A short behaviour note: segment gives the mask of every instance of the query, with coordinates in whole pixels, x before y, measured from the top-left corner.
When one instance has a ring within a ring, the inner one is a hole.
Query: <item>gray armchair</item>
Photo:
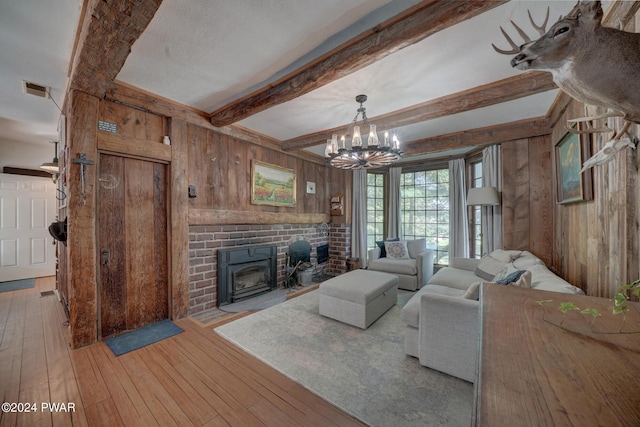
[[[396,259],[388,257],[380,257],[381,248],[370,249],[368,252],[368,270],[385,272],[398,276],[399,280],[398,288],[402,289],[415,291],[421,288],[430,280],[433,274],[433,268],[434,250],[426,248],[426,239],[407,240],[406,243],[409,259]]]

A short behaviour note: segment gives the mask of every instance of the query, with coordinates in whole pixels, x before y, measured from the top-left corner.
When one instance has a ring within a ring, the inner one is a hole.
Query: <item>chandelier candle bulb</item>
[[[325,150],[325,156],[329,156],[333,153],[332,148],[331,140],[329,139],[327,139]]]
[[[334,134],[332,137],[331,142],[331,151],[333,154],[337,154],[339,150],[338,147],[337,139],[337,135]]]
[[[340,145],[340,149],[346,149],[346,139],[345,135],[342,135]]]
[[[360,147],[362,144],[362,140],[360,132],[360,127],[358,126],[354,126],[352,142],[352,147]]]
[[[399,150],[400,143],[396,135],[394,133],[393,138],[393,149],[395,150]]]
[[[384,134],[384,147],[389,147],[389,135],[388,131],[385,131]]]
[[[371,146],[377,146],[379,145],[379,141],[376,130],[376,125],[371,123],[370,127],[370,131],[368,141],[368,145]]]

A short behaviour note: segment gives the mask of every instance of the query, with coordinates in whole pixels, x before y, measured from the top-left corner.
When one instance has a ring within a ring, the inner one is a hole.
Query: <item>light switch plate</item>
[[[307,194],[315,194],[316,192],[316,184],[315,182],[307,181],[306,184],[306,190]]]

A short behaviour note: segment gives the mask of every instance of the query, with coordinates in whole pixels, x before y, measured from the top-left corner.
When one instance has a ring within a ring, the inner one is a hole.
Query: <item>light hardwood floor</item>
[[[26,413],[0,412],[0,426],[152,426],[156,425],[167,426],[359,426],[363,424],[223,339],[214,332],[211,325],[205,326],[191,318],[175,321],[186,332],[116,358],[104,342],[72,351],[69,346],[69,333],[63,308],[54,295],[41,296],[41,292],[55,289],[54,277],[36,279],[36,288],[0,293],[0,402],[35,403],[37,412]],[[42,403],[73,403],[75,411],[69,412],[42,411]]]

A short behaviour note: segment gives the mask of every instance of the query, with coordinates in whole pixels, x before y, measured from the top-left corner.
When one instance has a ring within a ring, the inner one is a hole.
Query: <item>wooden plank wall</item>
[[[553,265],[566,280],[582,288],[589,296],[612,297],[619,286],[638,279],[640,258],[639,244],[640,230],[638,175],[639,164],[636,150],[624,149],[612,162],[593,168],[594,200],[566,205],[554,204],[554,252]],[[552,141],[557,141],[565,134],[564,125],[567,119],[584,115],[584,106],[573,100],[552,133]],[[598,151],[610,137],[611,133],[592,136],[592,153]],[[622,125],[622,119],[609,119],[610,128],[619,129]],[[633,135],[640,135],[640,125],[630,127]]]
[[[312,223],[331,222],[329,201],[331,194],[339,192],[345,195],[351,184],[351,173],[335,169],[243,140],[233,136],[188,123],[187,132],[189,165],[188,170],[188,184],[195,187],[197,197],[189,199],[189,225],[232,224]],[[294,207],[255,205],[250,203],[252,159],[294,170],[296,174],[296,189],[297,201]],[[316,194],[306,194],[306,181],[316,182]],[[350,222],[345,215],[340,222]]]
[[[552,262],[552,246],[553,224],[552,219],[553,211],[552,174],[551,149],[548,136],[513,141],[502,144],[503,187],[502,194],[503,236],[503,247],[507,249],[528,250],[537,256],[550,266]]]

